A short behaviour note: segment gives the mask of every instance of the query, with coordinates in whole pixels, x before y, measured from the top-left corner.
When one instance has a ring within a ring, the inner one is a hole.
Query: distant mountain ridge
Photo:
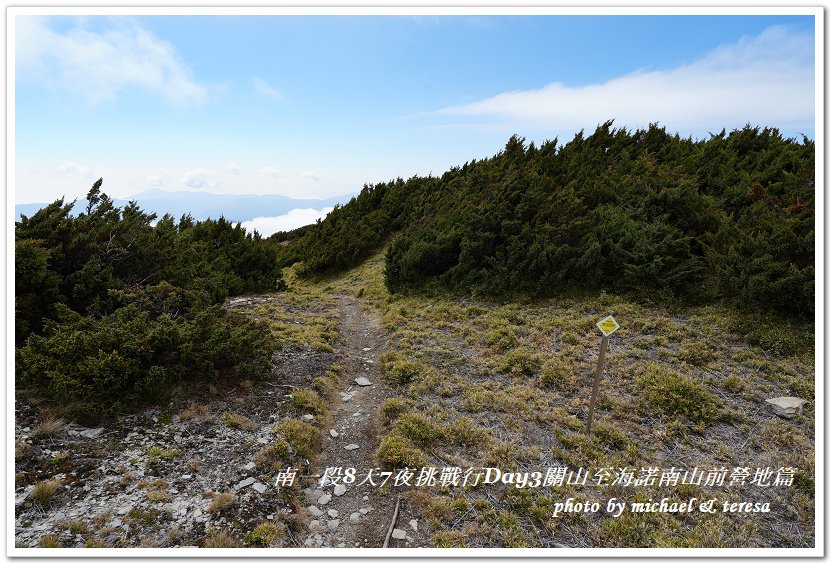
[[[217,194],[202,192],[168,191],[157,189],[149,189],[126,199],[113,199],[114,204],[120,207],[131,201],[136,201],[143,210],[149,213],[155,213],[160,217],[167,213],[178,219],[183,215],[189,213],[195,220],[203,220],[209,218],[217,219],[221,216],[230,221],[243,222],[259,217],[270,217],[283,215],[294,209],[321,209],[347,203],[355,194],[348,194],[326,199],[296,199],[279,195],[253,195]],[[15,205],[16,221],[20,218],[21,214],[30,216],[49,203],[29,203]],[[73,209],[77,213],[85,204],[83,199],[78,199],[80,206]]]

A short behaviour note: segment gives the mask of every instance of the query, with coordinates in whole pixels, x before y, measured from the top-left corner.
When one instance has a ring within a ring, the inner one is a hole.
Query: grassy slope
[[[386,375],[400,384],[400,397],[381,406],[388,447],[377,454],[381,464],[398,458],[438,466],[497,466],[504,470],[535,471],[555,466],[598,468],[689,467],[769,467],[794,466],[798,469],[793,487],[760,488],[754,485],[709,488],[688,485],[675,487],[572,486],[521,490],[497,484],[473,488],[421,489],[407,498],[429,521],[433,546],[492,547],[562,545],[576,547],[806,547],[814,545],[814,363],[812,351],[789,357],[772,356],[731,331],[735,314],[715,307],[670,311],[636,304],[614,296],[517,304],[497,304],[457,298],[389,295],[382,282],[383,252],[343,276],[312,284],[287,276],[294,290],[348,292],[380,311],[384,323],[392,332],[392,349],[385,356]],[[771,502],[770,514],[627,514],[615,519],[599,514],[552,517],[552,504],[570,497],[604,504],[610,496],[629,501],[669,498],[681,501],[694,497],[734,501]],[[599,343],[595,322],[611,312],[623,327],[612,337],[592,438],[585,437],[584,426]],[[764,399],[792,394],[809,400],[803,414],[789,421],[772,415]]]

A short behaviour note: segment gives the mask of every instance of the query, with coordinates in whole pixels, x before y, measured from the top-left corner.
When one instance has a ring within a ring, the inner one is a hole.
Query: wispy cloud
[[[323,219],[333,208],[330,207],[319,210],[311,209],[295,209],[286,214],[273,217],[259,217],[242,223],[242,227],[250,232],[256,230],[263,236],[269,236],[280,231],[289,231],[313,223],[318,219]]]
[[[672,69],[643,70],[604,82],[576,87],[554,82],[539,89],[507,92],[468,104],[444,108],[437,113],[443,117],[475,119],[478,125],[488,127],[496,123],[514,131],[526,129],[580,130],[613,118],[617,126],[642,127],[657,121],[673,130],[700,133],[751,124],[812,130],[814,126],[814,40],[811,34],[795,32],[785,27],[777,26],[769,28],[756,37],[745,37],[738,42],[717,48],[695,61]]]
[[[198,168],[189,171],[184,174],[180,180],[184,187],[196,190],[202,190],[211,188],[216,185],[217,175],[215,171],[203,168]]]
[[[307,180],[315,182],[319,182],[320,178],[315,172],[311,171],[305,171],[301,173],[301,177]]]
[[[256,76],[252,78],[255,91],[259,94],[274,101],[279,101],[283,99],[283,94],[278,90],[270,85],[267,81],[260,77]]]
[[[63,173],[76,175],[87,178],[92,176],[92,170],[88,167],[73,161],[67,161],[57,166],[57,170]]]
[[[262,168],[261,173],[269,177],[274,180],[278,180],[286,176],[277,168],[273,166],[266,166]]]
[[[15,19],[16,29],[16,71],[22,80],[34,80],[54,89],[80,96],[90,107],[115,99],[121,90],[138,88],[159,96],[175,106],[186,106],[203,103],[207,98],[207,89],[193,80],[188,69],[180,59],[174,46],[152,34],[130,19],[116,19],[113,28],[102,32],[91,31],[83,27],[83,20],[76,20],[74,27],[59,31],[52,29],[48,18],[18,15]]]

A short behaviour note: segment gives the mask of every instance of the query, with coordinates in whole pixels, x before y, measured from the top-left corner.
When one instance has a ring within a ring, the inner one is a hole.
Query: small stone
[[[257,439],[257,443],[262,444],[268,444],[270,439],[262,437]]]
[[[360,512],[355,512],[351,514],[350,515],[350,521],[354,522],[358,522],[359,520],[361,515]]]
[[[359,412],[357,412],[352,415],[353,417],[357,417],[361,415],[361,413]]]
[[[355,379],[356,384],[360,386],[368,386],[373,385],[371,381],[364,377],[360,377]]]
[[[341,521],[338,519],[333,519],[335,520],[330,520],[328,523],[328,527],[331,529],[336,529],[339,525]]]
[[[312,421],[314,420],[314,416],[311,414],[307,414],[303,415],[303,417],[305,420]]]
[[[119,515],[123,515],[128,513],[131,509],[131,507],[129,506],[122,506],[122,507],[118,509],[117,514]]]
[[[309,529],[313,530],[317,529],[321,527],[321,524],[319,520],[312,520],[309,524]]]
[[[262,483],[258,482],[257,482],[252,485],[252,488],[261,494],[267,491],[268,490],[268,486]]]
[[[333,518],[337,518],[339,515],[338,511],[335,509],[328,509],[327,513],[329,517]]]
[[[800,414],[803,410],[803,405],[807,403],[807,401],[801,398],[785,396],[786,397],[778,397],[771,399],[767,399],[766,402],[770,404],[775,414],[785,418],[791,418],[797,414]]]
[[[307,538],[303,544],[309,547],[312,547],[315,543],[313,538]]]
[[[188,480],[192,478],[192,475],[190,474],[185,474],[181,476],[181,479],[186,480]]]
[[[314,505],[310,505],[308,508],[309,512],[315,517],[319,517],[323,515],[323,511]]]
[[[407,534],[405,530],[397,528],[395,528],[392,533],[392,538],[397,539],[406,539]]]
[[[360,510],[359,508],[359,513],[364,515],[368,513],[368,510],[365,508],[361,508]]]
[[[243,469],[247,471],[253,470],[256,466],[256,463],[254,462],[250,462],[244,466]]]
[[[345,485],[339,484],[334,487],[333,495],[337,496],[341,496],[345,494],[347,489]]]
[[[253,484],[257,480],[253,477],[249,477],[241,481],[236,485],[234,486],[235,490],[239,490],[243,488]]]
[[[339,434],[335,429],[331,429],[328,433],[332,436],[330,437],[336,438],[340,435]]]
[[[354,450],[359,448],[360,446],[357,444],[352,443],[345,446],[344,447],[345,450]]]
[[[97,438],[104,432],[104,428],[98,428],[94,429],[88,429],[80,432],[80,436],[91,439]]]
[[[409,525],[411,526],[413,530],[417,532],[418,528],[418,521],[415,519],[413,519],[409,521]]]
[[[331,501],[332,497],[332,496],[328,494],[324,494],[318,499],[318,503],[322,506],[326,505],[327,504]]]
[[[365,351],[370,351],[373,349],[371,348],[363,348],[362,351],[367,352]]]
[[[370,500],[369,499],[368,495],[364,495],[362,498],[362,500],[366,501]]]

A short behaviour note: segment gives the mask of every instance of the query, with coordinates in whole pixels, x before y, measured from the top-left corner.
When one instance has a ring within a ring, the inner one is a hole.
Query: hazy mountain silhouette
[[[155,213],[160,217],[169,212],[177,219],[189,212],[195,220],[201,220],[223,216],[228,220],[236,222],[247,221],[257,217],[269,217],[283,215],[294,209],[303,208],[320,209],[346,203],[354,196],[350,194],[326,199],[295,199],[279,195],[251,195],[217,194],[201,192],[169,191],[158,189],[150,189],[126,199],[114,199],[115,206],[122,206],[131,200],[136,201],[144,211]],[[15,205],[16,219],[22,214],[31,216],[48,203],[28,203]],[[80,198],[73,211],[80,212],[86,203]]]

